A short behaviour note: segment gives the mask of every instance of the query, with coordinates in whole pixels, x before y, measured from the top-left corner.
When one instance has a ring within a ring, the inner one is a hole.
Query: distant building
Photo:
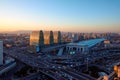
[[[72,34],[72,42],[78,41],[78,34]]]
[[[104,43],[106,44],[110,44],[110,41],[109,40],[105,40]]]
[[[104,45],[105,47],[109,47],[110,45],[110,41],[108,40],[104,40]]]
[[[4,64],[3,63],[3,41],[0,41],[0,65]]]

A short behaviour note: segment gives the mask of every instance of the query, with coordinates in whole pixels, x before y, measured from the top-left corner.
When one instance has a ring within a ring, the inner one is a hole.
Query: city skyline
[[[119,32],[120,34],[120,9],[119,11],[120,5],[120,1],[118,0],[90,0],[92,1],[86,0],[1,0],[0,3],[0,32],[9,31],[28,30],[53,30],[57,31],[57,30],[70,32]]]

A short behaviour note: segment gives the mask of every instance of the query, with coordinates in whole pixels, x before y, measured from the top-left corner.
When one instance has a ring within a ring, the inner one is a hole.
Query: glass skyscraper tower
[[[41,31],[33,31],[30,35],[30,46],[38,46],[40,47],[38,48],[43,47],[46,45],[51,45],[61,43],[61,32],[59,31],[54,31],[56,32],[50,31],[45,31],[39,30]]]

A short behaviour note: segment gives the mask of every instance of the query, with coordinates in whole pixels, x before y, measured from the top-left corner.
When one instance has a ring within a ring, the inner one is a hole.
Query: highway
[[[14,58],[19,61],[24,63],[30,66],[35,68],[39,69],[43,68],[41,69],[52,69],[50,68],[54,69],[52,68],[56,69],[54,68],[60,68],[60,66],[56,65],[56,66],[45,61],[43,61],[34,56],[29,55],[21,53],[17,52],[19,53],[14,53],[18,51],[13,51],[15,52],[11,51],[4,51],[4,52],[8,57],[8,55]],[[54,72],[50,70],[45,70],[47,71],[43,70],[41,70],[39,71],[51,77],[56,80],[66,80],[64,78],[59,75],[58,75]],[[53,66],[55,67],[52,67]]]
[[[60,75],[62,74],[58,74],[51,70],[41,70],[39,71],[51,77],[56,80],[67,80],[65,78]]]
[[[20,80],[28,80],[29,78],[29,80],[37,78],[42,78],[40,76],[42,72],[44,75],[45,75],[50,77],[55,80],[67,80],[61,76],[60,76],[54,72],[50,70],[45,70],[47,71],[43,70],[39,70],[39,72],[30,74],[30,75],[23,78],[20,78]]]
[[[67,80],[64,78],[60,76],[62,75],[58,74],[57,74],[51,70],[49,69],[59,69],[63,67],[61,66],[59,66],[54,64],[54,65],[42,60],[38,59],[37,57],[25,54],[21,53],[19,53],[20,52],[13,50],[15,51],[9,51],[11,50],[4,52],[5,54],[10,56],[26,64],[35,68],[39,68],[37,69],[43,68],[44,70],[41,70],[39,71],[51,77],[56,80]],[[76,74],[78,73],[74,73],[70,71],[64,70],[61,71],[63,72],[70,75],[76,79],[80,80],[78,79],[85,80],[89,80],[89,79],[85,77],[87,76]],[[46,68],[48,70],[45,70]],[[17,53],[15,53],[16,51]],[[52,67],[53,66],[55,67]]]
[[[75,74],[77,74],[88,79],[89,80],[96,80],[96,79],[86,74],[76,71],[72,69],[67,70],[69,69],[66,70]]]
[[[17,79],[19,80],[29,80],[37,78],[37,76],[40,76],[39,72],[31,74],[30,75],[22,78]]]
[[[8,67],[12,64],[16,62],[14,61],[10,63],[2,66],[0,67],[0,71],[7,67]]]
[[[55,65],[57,66],[51,64],[43,60],[41,60],[34,56],[32,56],[25,54],[17,52],[16,54],[16,52],[8,51],[6,52],[4,51],[5,54],[10,56],[28,65],[32,67],[41,68],[53,68],[53,67],[51,66],[56,66],[54,67],[54,68],[59,68],[58,67],[58,65]]]
[[[78,80],[89,80],[89,79],[83,76],[70,71],[66,70],[60,70],[63,72],[69,75]]]
[[[58,74],[57,74],[53,71],[51,69],[61,70],[64,74],[65,73],[78,80],[95,80],[95,79],[89,76],[82,73],[80,73],[73,71],[64,69],[64,67],[62,65],[54,64],[48,62],[44,59],[45,58],[41,59],[36,56],[34,56],[28,53],[24,53],[22,52],[24,51],[19,48],[11,48],[13,49],[5,50],[4,51],[5,54],[10,56],[21,62],[26,64],[34,68],[41,69],[41,68],[44,69],[39,71],[51,77],[56,80],[67,80],[60,76],[62,75]],[[93,60],[88,62],[90,63],[95,60],[103,57],[107,57],[116,55],[120,55],[119,52],[118,54],[114,54],[108,55],[104,54],[106,55],[102,55],[98,56],[98,54],[96,55],[95,54],[93,59],[90,55],[90,59],[91,57],[92,59]],[[96,56],[97,56],[96,59],[95,56]],[[77,62],[76,65],[78,64]],[[48,70],[45,70],[46,69]]]
[[[20,63],[17,62],[15,67],[9,71],[5,73],[8,75],[6,75],[2,76],[4,75],[0,76],[0,78],[1,80],[5,80],[12,79],[14,73],[15,73],[25,66],[24,64]]]

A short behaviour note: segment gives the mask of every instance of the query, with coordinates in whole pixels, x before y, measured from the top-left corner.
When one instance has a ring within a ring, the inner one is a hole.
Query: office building
[[[56,32],[50,31],[44,31],[40,30],[42,31],[33,31],[30,35],[30,46],[35,45],[41,46],[54,44],[55,43],[61,43],[61,32],[59,31],[54,31]]]
[[[57,43],[61,43],[61,32],[59,31],[54,32],[52,31],[44,31],[40,30],[42,31],[33,31],[30,35],[30,50],[35,53],[40,51],[41,49],[42,48],[47,45],[53,45],[54,43],[59,44]]]
[[[46,45],[50,45],[54,44],[53,33],[52,31],[44,31],[44,44]]]
[[[54,31],[54,43],[56,44],[57,43],[61,43],[61,32],[59,31]]]
[[[37,46],[44,46],[44,37],[42,29],[41,31],[33,31],[30,35],[30,46],[34,46],[32,45]]]

